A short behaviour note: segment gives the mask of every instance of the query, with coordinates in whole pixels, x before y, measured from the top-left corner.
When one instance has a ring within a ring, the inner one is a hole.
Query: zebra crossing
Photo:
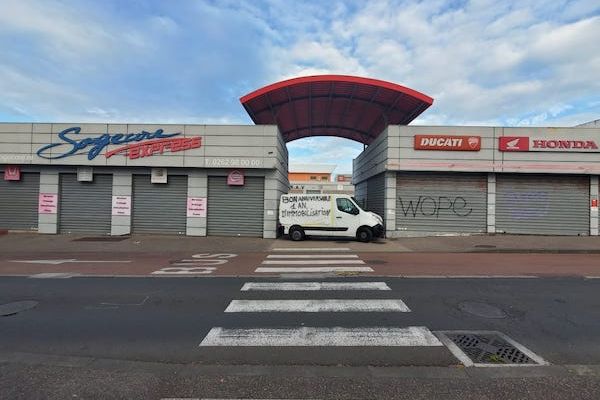
[[[378,292],[389,292],[391,289],[386,282],[358,281],[347,282],[317,281],[284,281],[282,282],[245,282],[240,290],[240,297],[255,293],[254,298],[262,292],[266,296],[281,293],[278,297],[286,297],[285,293],[296,292],[304,293],[303,298],[253,299],[238,298],[231,301],[224,311],[229,317],[240,313],[263,314],[270,313],[327,313],[332,316],[338,313],[410,313],[411,309],[402,299],[377,296]],[[213,327],[201,342],[200,347],[218,346],[223,347],[239,347],[243,346],[260,347],[333,347],[340,346],[363,347],[435,347],[444,346],[426,326],[328,326],[300,326],[274,327],[268,326],[234,327]],[[285,274],[294,273],[351,272],[359,268],[363,271],[370,268],[365,266],[359,267],[343,265],[350,261],[365,264],[354,254],[330,254],[335,251],[346,252],[351,249],[330,248],[286,249],[274,249],[274,251],[287,253],[268,255],[261,265],[278,265],[271,267],[257,267],[256,272],[279,272]],[[325,267],[312,265],[318,261],[330,261],[332,266]],[[368,292],[374,298],[358,298],[357,293]],[[328,292],[326,299],[320,297],[309,293]],[[347,297],[346,292],[352,294],[355,298],[335,298]],[[315,253],[319,251],[323,254],[304,254],[308,252]]]
[[[346,254],[352,249],[346,248],[313,248],[292,247],[288,248],[276,248],[272,249],[275,254],[270,254],[262,261],[260,266],[255,269],[255,273],[301,274],[304,273],[310,274],[317,273],[356,273],[373,272],[372,268],[365,265],[365,262],[359,258],[358,254]]]

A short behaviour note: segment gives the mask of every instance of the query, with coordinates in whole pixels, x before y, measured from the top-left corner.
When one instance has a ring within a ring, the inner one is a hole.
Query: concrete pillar
[[[598,207],[590,207],[590,235],[599,236],[599,224]],[[599,201],[599,176],[590,176],[590,199],[593,200]]]
[[[40,181],[39,194],[55,194],[59,197],[59,175],[58,171],[44,168],[40,171]],[[38,232],[46,234],[56,234],[58,230],[58,214],[60,206],[60,198],[58,198],[57,214],[38,214]]]
[[[129,197],[131,209],[130,210],[130,215],[112,215],[111,220],[111,235],[127,235],[131,233],[131,215],[133,206],[132,193],[132,174],[129,172],[122,172],[118,171],[113,173],[113,183],[112,192],[113,200],[115,196],[125,196]]]
[[[487,196],[487,234],[496,233],[495,219],[496,203],[496,173],[488,173]]]
[[[207,190],[208,180],[206,171],[196,170],[188,174],[188,198],[191,197],[207,198]],[[186,222],[186,235],[191,236],[207,236],[207,217],[187,217]]]
[[[397,187],[397,173],[394,171],[387,171],[385,178],[385,193],[384,214],[382,217],[384,220],[386,232],[386,236],[392,237],[396,230],[396,209]]]
[[[270,239],[276,238],[276,234],[278,215],[279,200],[284,191],[283,184],[278,179],[279,171],[275,170],[267,173],[265,177],[264,192],[263,238]]]

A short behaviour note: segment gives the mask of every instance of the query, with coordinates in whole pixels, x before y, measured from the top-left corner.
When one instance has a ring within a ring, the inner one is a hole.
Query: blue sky
[[[488,0],[466,1],[297,1],[177,1],[105,0],[101,1],[3,0],[0,18],[0,121],[193,123],[216,124],[251,124],[238,98],[264,85],[291,77],[325,73],[359,75],[392,81],[426,93],[436,101],[414,124],[447,125],[570,126],[600,118],[600,5],[599,1],[504,1]],[[289,143],[291,162],[338,163],[337,173],[351,172],[351,160],[363,149],[361,144],[337,138],[308,138]]]

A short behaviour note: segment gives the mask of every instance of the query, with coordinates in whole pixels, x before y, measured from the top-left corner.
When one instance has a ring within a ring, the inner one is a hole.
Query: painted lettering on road
[[[228,260],[238,256],[237,254],[227,253],[201,253],[193,255],[189,258],[177,260],[173,262],[168,266],[151,273],[154,275],[204,275],[211,274],[217,270],[216,266],[225,264],[230,261]]]

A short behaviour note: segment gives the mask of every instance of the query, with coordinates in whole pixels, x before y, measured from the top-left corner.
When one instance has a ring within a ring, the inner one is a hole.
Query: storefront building
[[[450,234],[491,234],[598,235],[598,177],[600,173],[600,128],[595,124],[574,128],[510,128],[506,127],[410,126],[410,122],[433,104],[433,99],[412,89],[376,79],[334,75],[297,78],[268,85],[239,99],[255,124],[246,126],[10,123],[0,124],[0,229],[36,231],[40,233],[74,233],[104,235],[148,233],[200,236],[247,236],[275,238],[277,230],[278,198],[289,190],[287,142],[310,136],[338,136],[364,143],[365,149],[354,161],[352,180],[356,198],[362,206],[383,216],[387,237]]]
[[[287,169],[287,150],[276,126],[140,125],[112,124],[0,124],[0,229],[37,231],[41,233],[80,233],[102,235],[124,235],[134,233],[152,233],[203,236],[209,235],[275,237],[278,200],[288,190]]]
[[[363,199],[367,207],[385,216],[386,236],[392,237],[427,235],[492,233],[558,235],[598,235],[598,176],[600,172],[600,129],[572,128],[537,128],[390,126],[354,161],[357,198]]]

